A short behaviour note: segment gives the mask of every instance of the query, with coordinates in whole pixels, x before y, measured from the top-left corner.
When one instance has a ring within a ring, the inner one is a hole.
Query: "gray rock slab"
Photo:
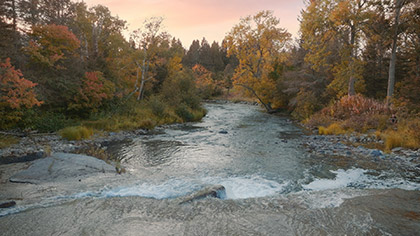
[[[16,183],[25,183],[38,184],[44,182],[50,182],[72,178],[78,178],[83,176],[101,173],[115,173],[115,167],[106,163],[105,161],[90,156],[65,153],[54,153],[52,156],[37,160],[27,169],[20,172],[12,176],[9,180]]]

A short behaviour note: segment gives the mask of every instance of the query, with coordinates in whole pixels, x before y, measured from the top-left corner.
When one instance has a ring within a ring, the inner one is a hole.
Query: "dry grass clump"
[[[14,136],[8,135],[6,135],[0,134],[0,149],[6,148],[11,146],[12,145],[19,143],[19,141],[20,139]]]
[[[318,129],[319,134],[322,135],[338,135],[347,133],[349,131],[347,131],[341,127],[342,126],[337,123],[333,123],[327,127],[320,126]]]
[[[385,141],[385,149],[388,151],[394,148],[399,147],[414,149],[420,148],[420,119],[412,119],[405,121],[401,122],[393,129],[391,128],[383,132],[377,132],[376,135]]]
[[[90,138],[93,134],[93,129],[85,127],[86,126],[74,126],[72,127],[68,127],[63,129],[58,132],[62,137],[68,140],[79,140],[86,139]]]

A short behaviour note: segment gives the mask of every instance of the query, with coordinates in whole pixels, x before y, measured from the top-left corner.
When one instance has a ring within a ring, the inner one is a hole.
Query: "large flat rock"
[[[8,179],[12,182],[21,183],[27,183],[38,184],[44,182],[51,182],[59,180],[63,180],[73,178],[77,178],[89,175],[103,173],[115,173],[115,167],[106,163],[105,161],[90,156],[65,153],[54,153],[52,156],[37,160],[27,169],[20,172],[14,175]]]

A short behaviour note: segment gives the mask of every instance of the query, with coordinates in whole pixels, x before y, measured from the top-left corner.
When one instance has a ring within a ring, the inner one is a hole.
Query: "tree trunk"
[[[388,84],[386,101],[388,106],[391,104],[392,97],[393,97],[395,81],[396,56],[397,46],[398,34],[399,20],[402,6],[404,5],[405,1],[406,0],[396,0],[396,9],[395,15],[394,30],[392,46],[392,50],[389,68]]]
[[[137,64],[141,69],[142,72],[140,86],[139,90],[139,94],[137,98],[137,100],[142,100],[144,96],[144,91],[143,93],[145,82],[149,79],[146,79],[146,75],[148,71],[149,66],[149,62],[148,60],[146,65],[146,58],[144,58],[143,61],[143,65],[140,67],[141,66]]]
[[[270,103],[266,103],[262,101],[262,100],[252,88],[248,86],[241,84],[237,84],[237,85],[242,87],[250,91],[259,101],[264,107],[268,113],[272,114],[273,113],[277,112],[277,110],[275,110],[272,108]]]
[[[17,14],[16,1],[14,0],[11,1],[12,13],[12,18],[13,18],[12,20],[13,28],[16,33],[17,29]]]
[[[351,51],[350,60],[351,58],[350,67],[351,67],[350,70],[351,72],[349,80],[348,91],[348,96],[354,96],[355,94],[355,80],[356,82],[355,74],[355,70],[354,66],[356,58],[357,52],[357,47],[355,44],[356,30],[354,25],[352,25],[351,28],[351,35],[350,44],[352,48],[351,47]]]

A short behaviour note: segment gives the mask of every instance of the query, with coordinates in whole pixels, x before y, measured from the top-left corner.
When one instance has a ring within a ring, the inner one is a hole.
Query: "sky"
[[[205,38],[210,43],[215,41],[220,43],[233,26],[239,23],[241,17],[253,15],[262,10],[269,10],[273,11],[274,15],[280,19],[280,27],[287,29],[294,37],[298,37],[299,24],[298,19],[301,10],[304,6],[303,0],[84,0],[89,7],[100,4],[108,7],[113,15],[127,21],[128,25],[128,32],[124,32],[127,36],[132,31],[141,27],[145,19],[152,17],[163,17],[164,30],[174,37],[179,38],[185,48],[189,48],[193,40]]]

